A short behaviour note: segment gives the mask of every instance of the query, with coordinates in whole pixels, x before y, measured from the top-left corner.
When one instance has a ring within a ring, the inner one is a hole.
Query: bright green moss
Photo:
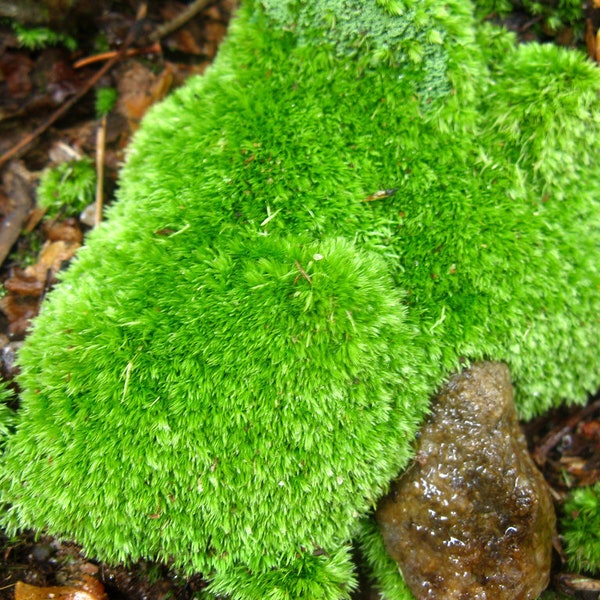
[[[16,418],[14,411],[9,408],[6,403],[12,399],[14,395],[11,389],[7,386],[6,382],[1,382],[0,387],[0,452],[3,448],[6,440],[10,433],[12,433]]]
[[[464,43],[466,31],[462,30],[456,38],[453,22],[457,10],[464,10],[464,4],[459,2],[444,5],[430,0],[404,3],[395,1],[367,2],[360,0],[328,0],[301,3],[290,1],[262,0],[265,11],[280,27],[297,32],[299,44],[331,46],[337,54],[373,65],[384,63],[394,66],[401,78],[405,79],[421,100],[421,107],[425,109],[433,102],[447,96],[452,88],[449,60],[449,53],[454,45]],[[473,68],[473,59],[463,62],[463,69]]]
[[[30,50],[38,50],[57,45],[64,46],[73,53],[77,48],[77,40],[71,36],[53,31],[45,27],[40,27],[28,28],[14,21],[12,26],[18,41],[21,46]]]
[[[53,216],[61,212],[65,215],[77,215],[94,200],[94,192],[96,184],[96,174],[91,158],[82,158],[84,159],[63,162],[55,167],[47,169],[43,172],[37,191],[37,200],[40,207],[47,209],[48,213]]]
[[[565,549],[567,555],[570,568],[577,572],[587,572],[593,575],[600,573],[600,482],[592,486],[575,490],[564,505],[564,516],[562,520],[562,526]]]
[[[363,522],[359,536],[360,547],[365,561],[370,566],[372,583],[383,599],[387,600],[414,600],[414,597],[404,580],[396,562],[387,552],[377,524],[373,518]]]
[[[600,179],[593,152],[598,133],[600,74],[580,56],[554,48],[516,47],[510,35],[476,32],[468,2],[368,2],[359,16],[356,3],[324,1],[311,3],[245,2],[213,67],[151,111],[131,147],[116,203],[51,295],[20,355],[23,396],[19,429],[10,439],[0,478],[1,499],[11,506],[3,521],[10,531],[27,526],[79,541],[90,554],[111,562],[153,557],[212,578],[214,592],[242,600],[265,598],[346,598],[353,585],[347,545],[393,476],[406,465],[431,394],[451,372],[481,357],[507,361],[515,378],[521,415],[529,418],[567,399],[580,402],[600,384],[600,271]],[[407,591],[370,530],[363,535],[366,551],[387,598],[405,599]],[[360,27],[367,23],[372,34],[360,47]],[[332,20],[332,6],[353,11]]]
[[[101,87],[96,90],[95,107],[96,116],[99,118],[104,116],[111,112],[116,104],[118,93],[115,88],[107,87]]]

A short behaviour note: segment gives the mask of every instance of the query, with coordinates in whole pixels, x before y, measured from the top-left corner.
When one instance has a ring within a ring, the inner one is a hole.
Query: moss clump
[[[115,88],[107,87],[101,87],[96,90],[95,107],[96,117],[103,117],[112,111],[116,103],[118,94],[117,90]]]
[[[600,573],[600,482],[592,486],[575,490],[564,504],[564,516],[562,520],[562,528],[566,554],[570,568],[578,572],[587,572],[593,575]]]
[[[87,157],[79,160],[64,162],[53,168],[46,169],[42,175],[37,191],[37,199],[39,206],[46,209],[50,215],[55,215],[61,211],[68,216],[78,215],[86,206],[93,202],[96,183],[96,174],[92,160]]]
[[[466,1],[397,3],[371,1],[360,17],[353,2],[342,3],[353,17],[330,20],[335,1],[280,4],[248,0],[243,5],[214,66],[151,111],[135,139],[121,177],[119,199],[50,297],[20,355],[23,410],[2,465],[0,487],[3,501],[12,505],[3,521],[10,531],[28,526],[80,541],[88,552],[111,562],[149,556],[213,578],[215,592],[237,598],[345,598],[354,584],[346,544],[361,530],[361,520],[407,461],[430,396],[446,376],[471,360],[486,358],[507,361],[516,380],[520,414],[528,418],[570,398],[581,402],[600,382],[600,270],[600,176],[592,157],[600,131],[598,70],[579,56],[557,48],[517,47],[511,37],[488,27],[480,33]],[[391,599],[407,593],[395,569],[389,570],[373,535],[365,534],[367,552]],[[402,53],[415,42],[424,49],[420,62]],[[365,18],[371,25],[362,47],[353,47]],[[385,52],[384,28],[398,32]]]
[[[444,6],[435,2],[364,2],[360,0],[328,0],[312,3],[283,2],[275,0],[266,0],[263,4],[267,13],[284,29],[299,30],[299,42],[310,46],[321,45],[331,46],[337,54],[376,64],[383,62],[394,66],[407,80],[419,96],[423,107],[436,100],[447,96],[451,88],[448,69],[450,43],[445,44],[446,39],[454,34],[449,26],[450,14]],[[452,8],[456,10],[456,3]]]
[[[14,21],[12,26],[18,41],[21,46],[30,50],[37,50],[46,48],[50,46],[62,45],[72,52],[77,49],[77,41],[71,36],[57,32],[45,27],[38,27],[28,28]]]

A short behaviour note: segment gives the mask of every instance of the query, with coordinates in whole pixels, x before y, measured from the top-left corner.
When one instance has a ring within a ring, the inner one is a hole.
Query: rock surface
[[[477,599],[510,600],[535,599],[548,584],[555,519],[552,502],[544,481],[528,453],[525,439],[519,427],[508,368],[500,363],[485,362],[477,364],[451,379],[438,396],[430,419],[422,430],[413,467],[393,484],[391,492],[379,505],[376,515],[389,554],[396,560],[407,583],[417,599]]]

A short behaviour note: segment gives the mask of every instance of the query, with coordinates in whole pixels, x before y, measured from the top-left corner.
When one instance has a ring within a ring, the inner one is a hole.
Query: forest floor
[[[82,10],[64,11],[50,26],[59,36],[18,28],[38,15],[17,15],[16,20],[0,19],[0,265],[0,378],[12,382],[16,372],[14,361],[30,321],[36,315],[56,276],[83,243],[87,231],[94,225],[93,206],[84,217],[61,211],[50,216],[36,205],[36,188],[43,170],[65,161],[87,157],[102,164],[102,189],[91,188],[84,200],[93,205],[95,191],[110,203],[127,144],[149,106],[183,83],[188,76],[202,73],[211,62],[226,31],[236,0],[200,1],[190,3],[199,10],[179,24],[176,19],[186,11],[186,4],[174,0],[152,3],[144,15],[137,0],[81,2]],[[201,577],[183,578],[165,565],[143,562],[116,568],[85,558],[76,546],[27,532],[10,539],[0,531],[0,600],[41,600],[52,595],[63,600],[123,600],[192,600],[207,586]],[[553,492],[559,514],[563,500],[571,489],[600,481],[600,400],[595,396],[586,407],[564,408],[524,425],[530,447]],[[595,59],[598,55],[596,26],[567,27],[549,33],[536,17],[516,11],[504,22],[524,39],[544,39],[550,43],[579,44]],[[555,591],[587,600],[600,597],[600,582],[567,571],[558,545],[555,555],[551,586]],[[103,118],[96,101],[98,88],[116,90],[116,104]],[[376,598],[366,580],[354,598]],[[93,3],[93,13],[86,12]]]

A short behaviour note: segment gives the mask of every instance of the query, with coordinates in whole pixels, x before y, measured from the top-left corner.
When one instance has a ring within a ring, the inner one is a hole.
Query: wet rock
[[[390,494],[379,505],[376,515],[388,552],[398,563],[407,583],[417,599],[467,599],[520,600],[535,599],[548,584],[555,519],[552,502],[542,477],[530,457],[517,418],[508,368],[504,364],[487,362],[477,364],[451,379],[437,398],[431,418],[422,430],[414,466],[393,484]]]

